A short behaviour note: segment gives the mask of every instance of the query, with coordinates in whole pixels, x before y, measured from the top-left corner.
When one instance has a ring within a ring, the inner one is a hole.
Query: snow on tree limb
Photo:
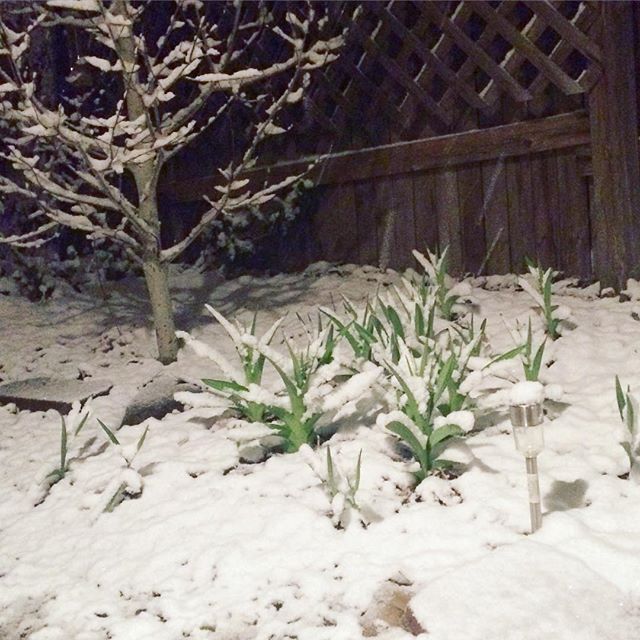
[[[217,219],[256,207],[297,180],[297,176],[252,189],[242,175],[256,163],[261,143],[269,137],[287,132],[279,120],[284,108],[301,100],[309,81],[308,72],[333,60],[344,42],[340,34],[323,40],[311,35],[316,19],[316,8],[310,3],[301,17],[290,12],[277,25],[267,4],[234,2],[205,6],[183,0],[174,2],[161,29],[153,33],[145,25],[145,16],[154,3],[133,6],[129,0],[51,0],[25,8],[19,18],[11,14],[13,5],[0,10],[0,123],[7,132],[0,157],[10,162],[15,172],[0,179],[0,190],[41,201],[46,196],[42,229],[51,230],[53,222],[96,235],[102,227],[104,235],[135,249],[139,257],[155,251],[163,262],[174,260]],[[222,174],[217,194],[209,200],[210,208],[185,238],[162,250],[159,246],[159,224],[156,200],[158,181],[166,161],[240,105],[255,110],[251,129],[244,135],[245,149]],[[61,97],[56,108],[43,99],[39,87],[42,75],[33,67],[29,52],[38,31],[54,26],[74,29],[86,41],[76,59],[80,69],[92,77],[114,78],[117,96],[104,95],[104,104],[93,110],[77,92]],[[280,43],[278,57],[260,66],[250,49],[266,34]],[[244,93],[278,76],[287,76],[287,81],[274,93],[251,98]],[[128,194],[121,189],[121,174],[133,176],[137,194]],[[121,217],[116,230],[106,226],[105,211]],[[35,232],[28,229],[26,238],[18,234],[2,241],[29,242]]]

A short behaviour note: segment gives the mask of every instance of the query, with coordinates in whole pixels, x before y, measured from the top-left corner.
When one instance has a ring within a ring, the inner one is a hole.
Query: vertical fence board
[[[547,159],[542,153],[530,159],[533,209],[533,220],[535,231],[535,257],[538,263],[546,269],[557,265],[552,218],[558,213],[553,209],[557,209],[557,187],[553,184],[555,177],[555,173],[550,172]]]
[[[355,204],[357,215],[357,228],[358,248],[357,261],[361,264],[378,264],[379,259],[377,241],[377,226],[375,212],[373,207],[374,187],[374,183],[369,181],[354,183]]]
[[[566,274],[587,279],[592,278],[591,258],[590,260],[591,244],[588,187],[586,179],[582,176],[579,162],[574,149],[558,153],[556,157],[558,180],[560,188],[558,194],[558,204],[560,224],[559,234],[561,239],[559,246],[558,267],[563,270]]]
[[[594,271],[605,286],[623,286],[627,277],[637,277],[640,273],[640,177],[636,80],[636,70],[633,62],[636,47],[633,20],[634,3],[616,2],[599,3],[602,26],[602,61],[603,75],[591,91],[588,102],[591,127],[591,139],[594,182],[594,200],[592,212]]]
[[[374,217],[377,236],[377,244],[378,266],[384,269],[389,268],[395,240],[391,210],[393,183],[393,178],[383,178],[372,182],[371,199],[371,205]]]
[[[547,213],[551,227],[553,244],[554,250],[552,267],[558,267],[560,260],[561,247],[563,242],[562,231],[562,224],[560,208],[560,192],[564,187],[559,181],[557,161],[557,157],[555,153],[546,153],[544,156],[544,164],[546,180],[549,190],[549,208]]]
[[[460,211],[456,169],[442,169],[435,172],[435,208],[438,224],[439,250],[449,247],[449,265],[452,274],[459,274],[463,272],[462,256],[462,245],[460,231]]]
[[[434,200],[435,196],[435,180],[433,172],[423,172],[415,175],[413,180],[414,188],[414,200],[415,248],[420,252],[425,253],[426,249],[435,250],[439,244],[438,235],[438,223]]]
[[[508,273],[511,267],[509,246],[510,242],[506,172],[504,158],[488,163],[483,163],[482,168],[483,190],[483,214],[485,225],[487,252],[487,261],[483,272],[490,274],[501,274]]]
[[[480,270],[486,254],[485,229],[483,215],[483,188],[482,171],[479,165],[459,167],[458,173],[458,184],[460,219],[460,224],[463,258],[462,271],[469,271],[475,274]]]
[[[506,165],[511,253],[511,266],[514,272],[519,273],[523,272],[525,268],[524,257],[536,258],[535,235],[535,228],[533,222],[533,203],[532,205],[530,162],[527,156],[506,159]]]
[[[393,192],[391,213],[393,220],[395,241],[394,248],[389,266],[395,269],[402,269],[408,267],[412,262],[411,251],[416,247],[416,241],[414,223],[414,203],[413,182],[411,176],[406,175],[394,179],[393,186]]]
[[[313,257],[318,260],[325,260],[333,262],[353,262],[358,252],[357,217],[353,182],[340,185],[334,185],[322,190],[320,195],[318,209],[313,219],[313,232],[318,241],[317,251],[319,255]]]

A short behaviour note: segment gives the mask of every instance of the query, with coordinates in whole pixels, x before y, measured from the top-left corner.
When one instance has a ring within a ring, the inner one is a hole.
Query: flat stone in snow
[[[174,393],[181,391],[199,391],[197,387],[171,376],[162,373],[148,381],[143,385],[127,407],[121,425],[136,425],[151,417],[161,420],[166,415],[177,409],[183,409],[183,405],[174,399]]]
[[[41,411],[53,409],[62,413],[69,413],[75,400],[81,403],[91,397],[106,395],[112,387],[112,383],[105,380],[84,380],[38,377],[13,382],[0,385],[0,405],[12,403],[22,410]]]

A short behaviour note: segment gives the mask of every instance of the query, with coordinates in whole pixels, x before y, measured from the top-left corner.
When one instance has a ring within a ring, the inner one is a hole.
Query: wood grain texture
[[[353,262],[358,250],[357,217],[353,184],[328,186],[319,198],[318,208],[313,218],[312,232],[317,241],[317,254],[314,259],[335,262]]]
[[[483,197],[482,214],[484,219],[487,249],[488,255],[483,273],[496,274],[508,273],[511,269],[509,245],[510,241],[506,171],[505,160],[499,159],[494,162],[482,163]]]
[[[599,4],[602,21],[602,76],[589,95],[594,185],[594,198],[591,223],[593,231],[594,267],[595,274],[604,285],[622,287],[627,277],[640,276],[640,170],[638,152],[638,124],[635,68],[631,61],[634,55],[633,3],[612,1]]]
[[[487,249],[485,238],[485,229],[483,213],[483,190],[482,169],[480,165],[458,167],[457,174],[460,223],[460,230],[462,249],[462,270],[466,272],[477,273],[483,264]]]
[[[566,150],[556,156],[558,184],[558,208],[560,227],[559,233],[561,238],[559,249],[557,266],[568,275],[580,277],[586,280],[592,278],[592,271],[590,251],[591,245],[591,235],[589,209],[588,179],[582,175],[581,163],[574,150]]]
[[[525,256],[535,260],[536,256],[535,231],[533,207],[531,189],[531,183],[530,162],[528,156],[515,159],[506,159],[506,172],[508,195],[508,212],[510,235],[511,267],[514,272],[521,273],[525,271]]]
[[[413,178],[414,192],[414,217],[416,249],[424,254],[427,249],[434,251],[439,244],[438,229],[438,221],[435,203],[435,175],[433,171],[414,174]]]
[[[463,252],[460,228],[461,222],[457,175],[456,170],[445,168],[435,172],[435,197],[434,202],[438,225],[439,251],[449,247],[449,263],[451,273],[459,275],[463,272]]]

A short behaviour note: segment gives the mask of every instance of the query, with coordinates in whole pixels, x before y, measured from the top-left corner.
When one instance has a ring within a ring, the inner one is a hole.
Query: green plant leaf
[[[288,375],[284,371],[281,367],[271,360],[271,363],[281,378],[288,394],[291,405],[292,413],[301,417],[304,412],[304,403],[296,385]]]
[[[235,407],[240,413],[240,414],[250,422],[263,422],[267,411],[267,407],[264,404],[251,401],[246,403],[239,401],[235,402]]]
[[[105,513],[110,513],[123,501],[127,485],[126,483],[121,483],[120,485],[107,504],[104,510]]]
[[[60,471],[62,472],[63,476],[67,469],[66,456],[67,458],[67,432],[65,419],[61,415],[61,436],[60,459]]]
[[[354,497],[360,486],[361,474],[362,450],[362,448],[359,452],[356,468],[355,476],[353,484],[349,483],[352,491],[352,494]]]
[[[80,422],[77,428],[75,429],[74,436],[77,436],[80,432],[86,423],[89,417],[89,412],[87,411]]]
[[[539,377],[539,373],[541,368],[544,351],[545,347],[546,339],[544,340],[536,352],[530,371],[531,378],[528,378],[529,381],[537,381]]]
[[[615,379],[615,384],[616,396],[617,404],[621,420],[624,422],[625,420],[625,410],[626,402],[624,393],[618,376],[616,374]]]
[[[531,324],[531,320],[529,317],[528,322],[527,337],[525,345],[525,352],[528,365],[531,363],[531,356],[533,345],[532,328]]]
[[[334,334],[334,328],[332,324],[328,330],[326,335],[324,347],[324,351],[318,361],[318,365],[325,365],[330,363],[333,359],[334,350],[336,345],[336,340]]]
[[[384,311],[393,329],[395,336],[404,339],[405,335],[403,326],[400,318],[396,310],[392,306],[388,305],[385,307],[383,306]]]
[[[252,368],[250,378],[246,381],[250,384],[255,384],[259,385],[261,382],[264,370],[264,366],[266,359],[265,354],[260,354],[255,361]]]
[[[398,421],[393,421],[387,424],[387,429],[399,437],[408,445],[413,454],[414,458],[418,461],[423,472],[426,476],[430,470],[428,462],[427,453],[425,449],[413,432],[405,425]]]
[[[142,447],[146,438],[147,434],[149,430],[149,426],[147,425],[142,435],[138,441],[136,448],[136,453],[138,453]]]
[[[437,378],[433,394],[433,400],[436,404],[450,383],[457,359],[454,354],[451,354],[440,371]]]
[[[500,355],[494,358],[487,364],[482,368],[485,369],[496,363],[514,358],[525,350],[525,345],[523,344]]]
[[[417,336],[423,336],[425,332],[425,325],[424,314],[422,309],[416,301],[414,309],[414,319],[415,331]]]
[[[248,388],[234,381],[228,380],[202,379],[202,382],[208,386],[218,391],[224,392],[228,391],[243,392],[247,392]]]
[[[296,452],[304,444],[312,444],[315,426],[322,414],[316,414],[303,421],[296,417],[288,422],[288,426],[290,430],[287,440],[286,447],[286,452]]]
[[[55,484],[64,478],[65,474],[61,469],[55,469],[46,476],[45,480],[48,482],[49,486],[51,486]]]
[[[394,376],[398,381],[403,391],[407,398],[406,412],[409,418],[415,421],[420,416],[419,406],[413,393],[403,378],[395,368],[389,366],[389,368]]]
[[[335,474],[333,462],[330,447],[327,447],[327,485],[331,498],[332,498],[336,495],[338,490],[335,478]]]
[[[464,431],[457,425],[453,424],[446,424],[434,430],[429,437],[429,442],[432,448],[434,448],[438,444],[446,440],[463,435]]]
[[[118,445],[120,444],[118,440],[112,431],[108,428],[104,422],[102,422],[98,417],[97,419],[98,423],[106,434],[109,439],[114,445]]]
[[[635,412],[631,396],[627,393],[626,400],[626,424],[629,431],[632,435],[635,434],[636,421],[635,420]]]

